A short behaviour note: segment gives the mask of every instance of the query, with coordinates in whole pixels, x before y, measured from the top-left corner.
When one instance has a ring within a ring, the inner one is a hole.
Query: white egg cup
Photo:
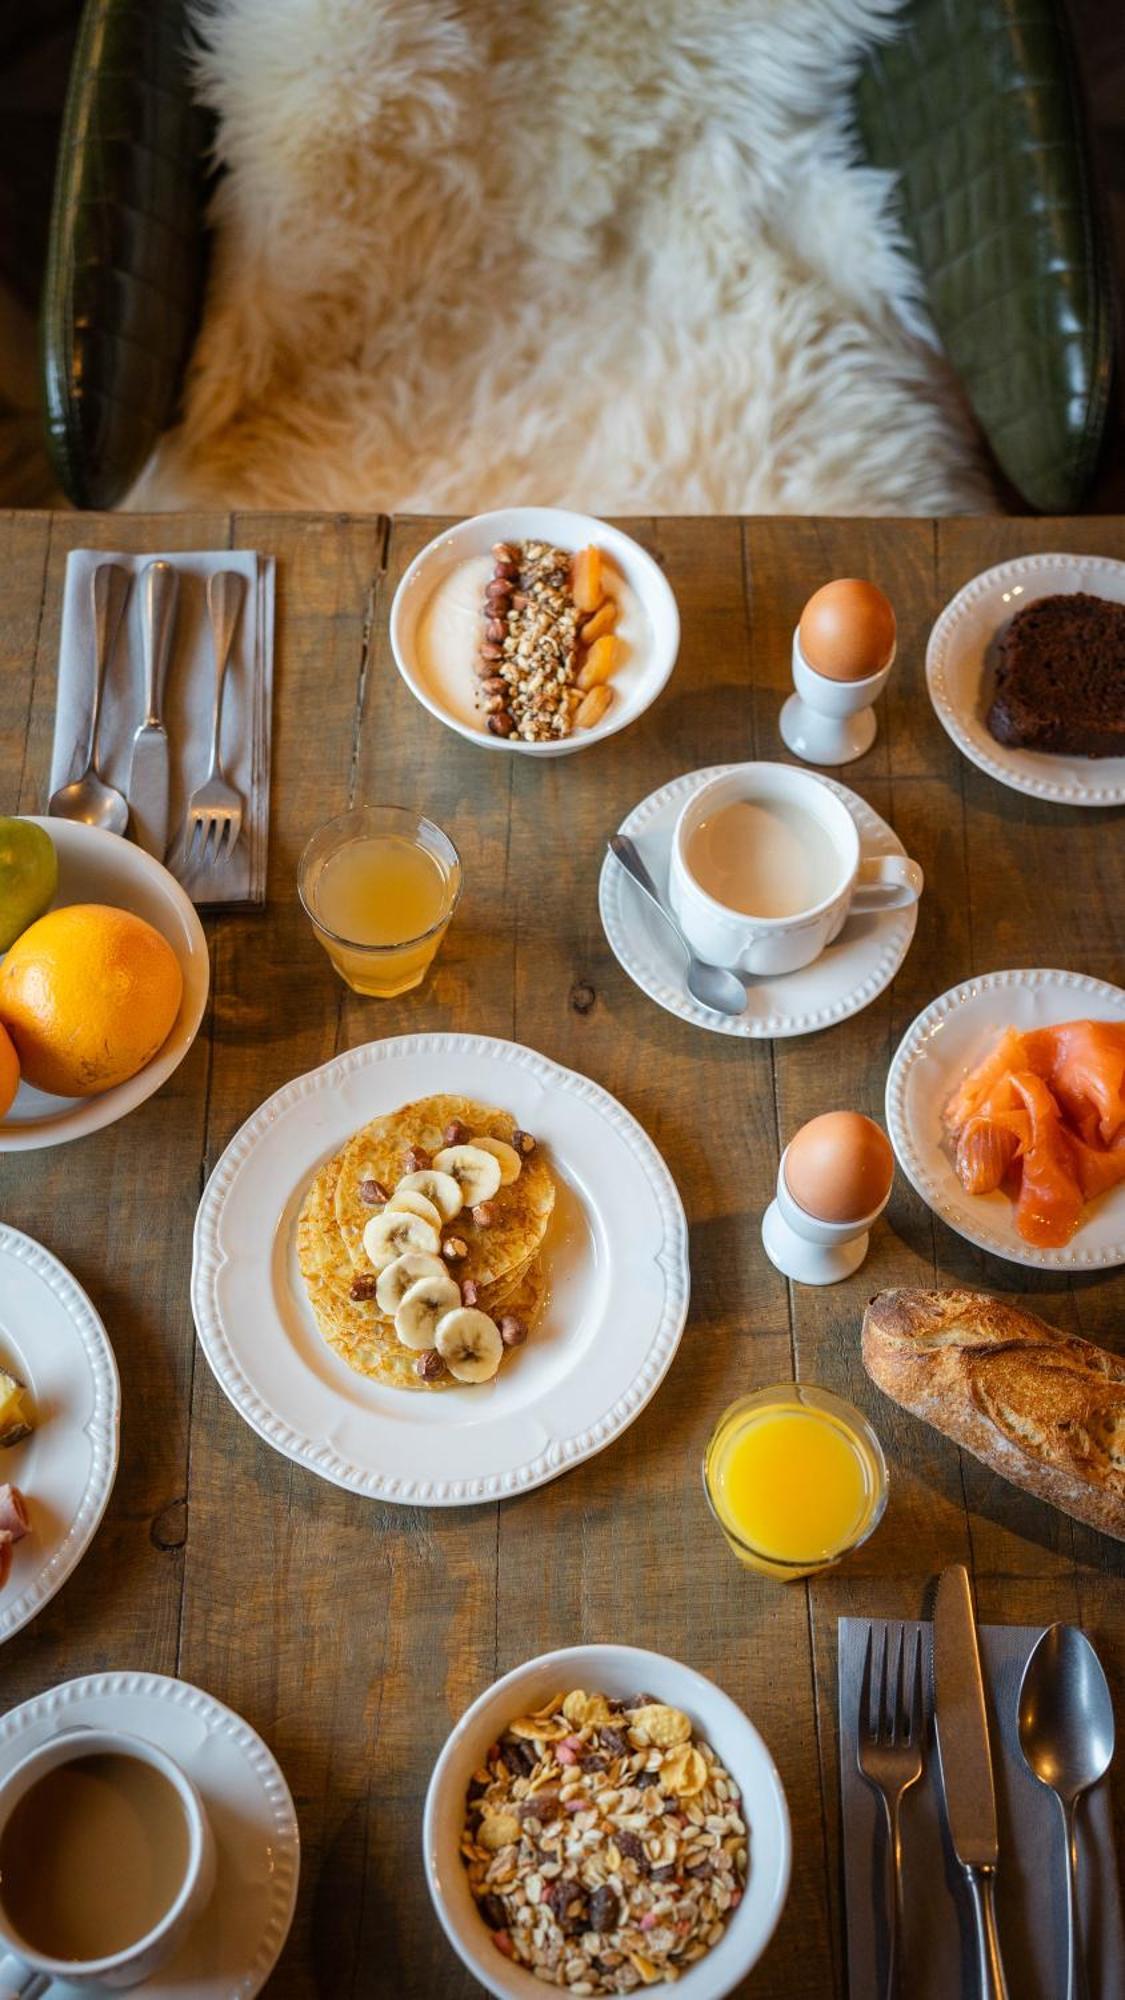
[[[853,1274],[862,1264],[868,1251],[870,1229],[889,1201],[891,1188],[878,1207],[860,1221],[840,1223],[820,1222],[796,1204],[788,1188],[785,1173],[789,1149],[787,1145],[780,1162],[776,1196],[763,1215],[761,1229],[763,1244],[770,1261],[782,1274],[799,1283],[815,1286],[831,1285]]]
[[[792,671],[795,691],[784,703],[780,718],[780,733],[787,748],[804,761],[832,767],[853,761],[870,750],[878,732],[873,704],[883,689],[895,661],[895,648],[883,670],[860,680],[834,680],[816,671],[808,663],[800,646],[799,629],[794,632],[792,646]]]

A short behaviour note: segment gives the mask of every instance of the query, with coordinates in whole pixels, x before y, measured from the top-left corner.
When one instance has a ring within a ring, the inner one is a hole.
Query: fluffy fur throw
[[[195,0],[201,93],[219,116],[215,264],[181,427],[166,440],[133,503],[469,512],[518,500],[570,504],[597,512],[951,512],[989,504],[973,441],[926,331],[915,274],[890,218],[888,179],[858,164],[848,126],[851,86],[866,46],[895,30],[896,0]]]

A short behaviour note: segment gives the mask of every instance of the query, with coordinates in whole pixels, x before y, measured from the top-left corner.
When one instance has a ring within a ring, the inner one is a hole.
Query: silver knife
[[[169,803],[169,744],[161,713],[164,685],[174,637],[179,587],[178,574],[170,563],[158,560],[147,564],[141,575],[140,582],[145,688],[145,714],[135,733],[127,789],[135,838],[144,849],[162,861],[168,845]]]
[[[987,1713],[970,1584],[964,1565],[954,1565],[944,1571],[938,1583],[933,1622],[934,1717],[948,1825],[953,1848],[965,1875],[972,1898],[976,1930],[981,2000],[1007,2000],[1008,1991],[1001,1960],[995,1910],[995,1884],[999,1843]]]

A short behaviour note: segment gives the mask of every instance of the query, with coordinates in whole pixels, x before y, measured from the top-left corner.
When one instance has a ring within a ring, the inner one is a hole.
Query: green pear
[[[0,953],[6,952],[20,934],[48,908],[56,892],[58,883],[58,861],[54,844],[46,831],[29,820],[15,817],[0,817]]]

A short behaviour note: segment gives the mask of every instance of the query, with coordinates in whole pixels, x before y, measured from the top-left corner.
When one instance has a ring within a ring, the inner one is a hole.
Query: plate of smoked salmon
[[[889,1070],[886,1097],[887,1125],[899,1162],[914,1187],[941,1217],[972,1243],[1018,1263],[1049,1269],[1107,1268],[1125,1262],[1125,992],[1104,981],[1058,969],[1002,971],[965,982],[936,999],[907,1030]]]

